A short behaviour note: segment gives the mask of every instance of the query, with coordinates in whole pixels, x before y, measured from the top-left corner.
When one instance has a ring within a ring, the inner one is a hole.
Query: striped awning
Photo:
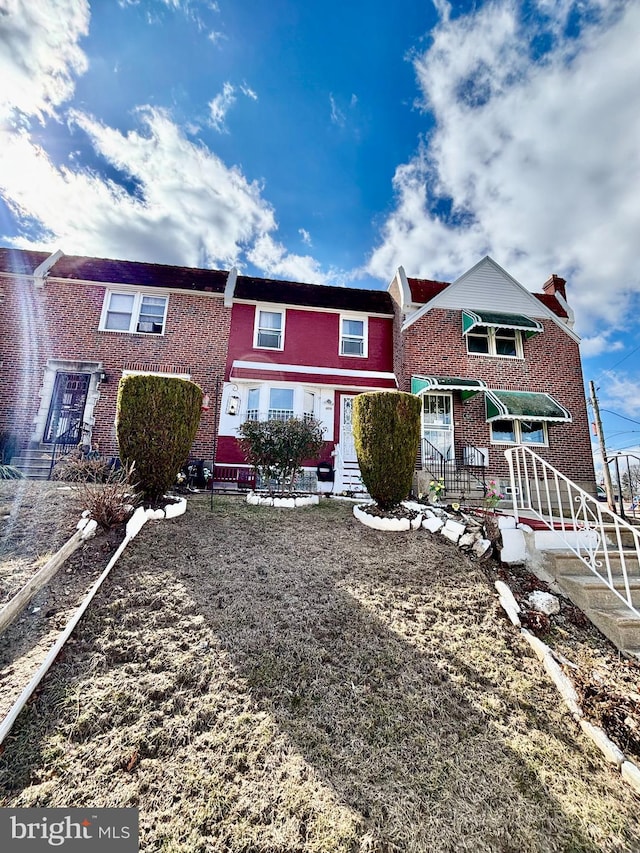
[[[527,337],[543,331],[543,326],[539,321],[524,315],[481,310],[462,310],[463,334],[467,334],[477,326],[521,330]]]
[[[487,388],[486,383],[481,379],[458,377],[426,375],[414,375],[411,379],[411,393],[417,395],[429,392],[436,393],[450,391],[457,391],[461,392],[462,398],[465,399]]]
[[[517,420],[557,422],[570,422],[572,418],[569,412],[549,394],[538,392],[510,391],[487,389],[485,395],[487,422],[499,420]]]

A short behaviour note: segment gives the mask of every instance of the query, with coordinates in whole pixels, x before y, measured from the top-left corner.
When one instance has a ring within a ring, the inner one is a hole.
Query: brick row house
[[[521,442],[529,445],[571,479],[593,493],[595,484],[579,349],[563,280],[553,275],[540,293],[531,293],[487,257],[453,283],[408,278],[400,267],[386,292],[246,277],[232,271],[206,270],[0,248],[0,432],[17,436],[20,449],[46,461],[58,437],[71,431],[78,443],[99,442],[100,453],[116,456],[115,403],[119,378],[132,373],[157,373],[188,378],[199,384],[209,401],[192,449],[193,458],[215,459],[217,475],[228,481],[247,468],[235,436],[244,419],[315,417],[324,427],[325,445],[319,460],[306,460],[311,476],[320,460],[334,465],[337,491],[358,489],[359,479],[351,429],[352,398],[362,391],[399,388],[419,395],[423,402],[423,430],[416,487],[441,472],[463,489],[469,489],[471,473],[478,483],[492,476],[506,484],[505,448]]]

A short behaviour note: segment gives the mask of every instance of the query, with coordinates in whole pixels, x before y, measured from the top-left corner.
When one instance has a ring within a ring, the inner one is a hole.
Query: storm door
[[[431,467],[428,463],[447,462],[454,460],[454,445],[452,407],[452,399],[450,394],[423,394],[423,429],[422,456],[423,466],[427,468]]]
[[[353,462],[357,461],[357,457],[352,428],[353,396],[348,396],[342,395],[341,400],[341,428],[340,441],[343,457],[344,462]]]
[[[65,444],[76,444],[80,443],[83,417],[91,375],[87,373],[75,373],[57,372],[54,387],[46,423],[43,440],[46,443],[52,443],[63,436]]]

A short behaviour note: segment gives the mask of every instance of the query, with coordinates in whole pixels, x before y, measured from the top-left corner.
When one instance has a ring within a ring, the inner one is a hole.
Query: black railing
[[[444,483],[444,497],[458,496],[462,501],[474,491],[482,491],[483,495],[487,493],[486,474],[486,460],[484,452],[475,446],[469,445],[464,447],[462,457],[449,459],[427,439],[423,438],[422,443],[422,469],[428,471],[434,480],[442,479]]]
[[[82,433],[82,421],[80,417],[72,421],[67,429],[55,438],[52,446],[51,459],[49,470],[48,479],[51,479],[52,473],[55,466],[63,457],[67,455],[75,449],[79,449],[78,438]]]

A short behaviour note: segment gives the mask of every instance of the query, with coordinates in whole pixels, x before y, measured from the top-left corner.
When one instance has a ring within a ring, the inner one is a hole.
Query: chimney
[[[553,295],[557,293],[566,301],[566,280],[553,273],[543,286],[543,290],[546,294]]]

